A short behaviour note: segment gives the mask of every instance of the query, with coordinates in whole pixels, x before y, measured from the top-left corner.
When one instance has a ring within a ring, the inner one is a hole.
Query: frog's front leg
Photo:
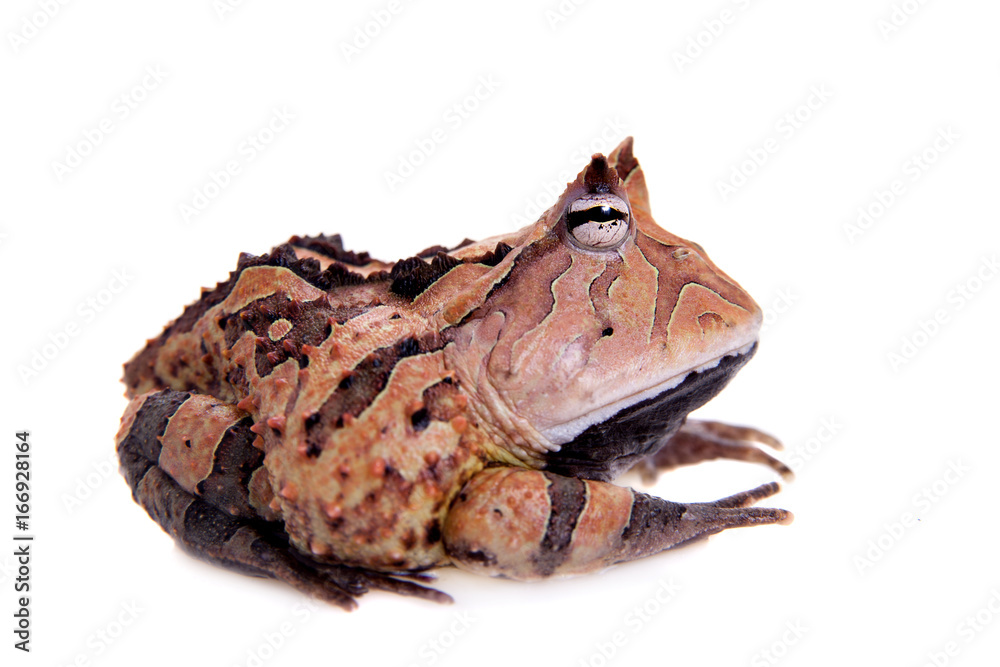
[[[469,481],[455,500],[447,516],[443,536],[447,554],[458,567],[479,573],[524,580],[543,578],[552,575],[580,574],[654,554],[733,527],[791,522],[792,514],[784,510],[748,506],[779,491],[775,482],[710,503],[676,503],[608,483],[562,476],[547,472],[506,467],[486,469]]]
[[[782,444],[776,438],[754,428],[709,421],[688,419],[663,445],[657,452],[646,457],[635,464],[632,469],[640,474],[645,482],[653,484],[660,472],[673,468],[715,459],[730,459],[767,465],[787,480],[794,477],[792,470],[760,446],[763,445],[773,449],[782,449]]]
[[[166,390],[137,395],[126,409],[117,438],[117,449],[122,471],[136,500],[184,550],[206,561],[250,575],[275,578],[326,601],[350,610],[356,606],[354,598],[373,588],[445,602],[451,599],[441,592],[384,573],[343,565],[329,559],[321,561],[299,552],[289,543],[279,512],[270,503],[274,496],[263,463],[265,454],[252,444],[257,437],[250,416],[235,406],[208,395]]]

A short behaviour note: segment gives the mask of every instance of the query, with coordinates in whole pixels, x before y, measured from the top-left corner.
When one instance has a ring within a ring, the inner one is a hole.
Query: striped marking
[[[783,510],[748,506],[778,491],[775,483],[709,503],[676,503],[612,484],[522,469],[494,468],[482,471],[468,483],[454,503],[445,524],[445,546],[455,565],[473,572],[522,580],[588,573],[618,563],[651,555],[730,528],[787,522],[791,516]]]
[[[399,362],[404,359],[436,352],[442,347],[432,336],[421,339],[406,337],[392,345],[375,349],[353,367],[319,409],[310,416],[306,423],[306,440],[309,450],[319,452],[329,440],[330,432],[344,426],[346,417],[356,418],[377,400],[389,384],[390,377]]]
[[[249,523],[246,516],[236,516],[218,503],[216,492],[200,486],[201,497],[192,494],[155,463],[162,450],[173,447],[174,434],[166,435],[172,418],[191,400],[200,401],[213,399],[167,390],[137,397],[132,401],[124,419],[128,426],[120,431],[118,447],[123,472],[137,502],[185,550],[198,557],[242,573],[279,579],[306,593],[347,609],[355,608],[354,598],[372,588],[443,602],[451,601],[448,596],[438,591],[379,572],[327,563],[315,563],[294,553],[280,524],[266,524],[258,519]],[[255,503],[262,502],[266,478],[258,471],[250,474],[238,459],[246,442],[241,437],[249,431],[245,419],[226,429],[216,449],[216,464],[206,481],[211,484],[217,473],[236,480],[233,473],[245,474]]]
[[[719,293],[698,283],[688,283],[681,288],[667,321],[666,336],[668,343],[678,345],[688,344],[699,347],[703,345],[702,340],[714,332],[714,327],[734,327],[747,313],[746,309],[728,301]],[[719,320],[718,324],[709,324],[710,320],[705,319],[706,315],[715,315]],[[701,336],[694,336],[697,331]]]
[[[135,411],[129,428],[119,440],[118,449],[126,479],[137,494],[144,476],[152,470],[162,471],[184,492],[198,497],[233,516],[256,519],[261,516],[250,503],[250,485],[255,471],[262,469],[263,453],[251,445],[256,435],[249,429],[253,422],[242,411],[211,397],[168,390],[138,397],[132,402],[141,406]],[[264,491],[258,487],[258,497]]]
[[[127,432],[121,433],[117,446],[119,452],[128,451],[143,458],[152,466],[159,459],[161,448],[160,440],[168,426],[170,418],[191,395],[187,392],[165,391],[139,397],[132,402],[141,406],[135,411],[131,426]],[[138,480],[129,479],[130,486],[134,489]]]
[[[535,560],[535,566],[539,575],[545,577],[553,573],[571,557],[573,534],[587,501],[586,485],[583,480],[555,475],[551,473],[543,473],[548,482],[547,490],[550,508],[548,521],[545,534],[540,544]]]
[[[165,387],[211,393],[224,398],[232,398],[219,375],[224,360],[220,355],[230,347],[216,324],[255,301],[283,292],[291,299],[302,302],[325,298],[326,294],[288,268],[273,266],[255,266],[239,270],[239,278],[222,283],[191,306],[158,337],[152,340],[125,365],[125,382],[131,395]]]
[[[635,344],[639,350],[648,347],[653,338],[659,294],[660,269],[643,253],[632,253],[624,258],[623,265],[619,279],[613,282],[608,291],[611,321],[628,323],[628,334],[636,338]],[[637,241],[642,238],[639,234]]]
[[[171,417],[161,439],[162,448],[157,464],[183,488],[190,493],[197,493],[198,484],[207,478],[212,472],[219,444],[230,429],[246,416],[244,412],[230,405],[221,403],[213,397],[193,394]]]
[[[691,252],[682,260],[675,259],[673,253],[681,245],[661,243],[646,235],[640,235],[636,240],[636,247],[651,264],[660,263],[656,284],[656,306],[652,334],[654,338],[667,340],[672,344],[684,339],[688,331],[683,328],[678,331],[670,326],[677,314],[678,308],[702,308],[701,314],[712,309],[717,305],[725,311],[718,313],[730,323],[746,319],[747,311],[736,303],[747,300],[746,294],[727,279],[723,274],[719,274],[698,254]],[[701,331],[697,323],[684,322],[694,332]],[[733,309],[737,310],[734,316],[729,316]]]

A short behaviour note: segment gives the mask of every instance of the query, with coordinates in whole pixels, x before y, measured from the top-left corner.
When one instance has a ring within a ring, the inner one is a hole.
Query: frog
[[[477,574],[525,581],[586,574],[685,545],[730,528],[791,522],[790,511],[755,506],[781,489],[776,481],[711,502],[673,502],[614,481],[633,470],[649,483],[663,471],[719,458],[763,464],[787,479],[792,473],[772,452],[782,446],[776,438],[751,427],[688,418],[723,389],[757,349],[763,311],[742,287],[714,264],[701,246],[664,231],[651,215],[645,178],[629,137],[606,156],[597,152],[538,221],[516,231],[448,247],[437,245],[394,263],[346,249],[339,235],[297,236],[261,255],[243,253],[228,278],[203,293],[124,365],[127,404],[115,442],[120,468],[134,499],[188,554],[245,574],[276,579],[348,611],[371,589],[445,602],[453,598],[432,586],[434,569],[451,566]]]

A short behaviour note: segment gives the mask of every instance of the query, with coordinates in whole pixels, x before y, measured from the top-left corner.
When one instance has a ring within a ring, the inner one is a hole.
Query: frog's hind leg
[[[243,410],[207,395],[168,390],[143,394],[133,399],[126,410],[116,441],[122,471],[136,500],[184,550],[200,558],[246,574],[282,580],[309,594],[349,610],[356,606],[354,598],[373,588],[440,601],[451,601],[446,594],[386,574],[335,564],[319,563],[290,546],[277,511],[270,506],[273,495],[263,463],[264,453],[253,444],[257,435],[251,431],[252,419]]]
[[[788,480],[794,477],[792,470],[781,461],[759,446],[763,445],[773,449],[782,449],[782,444],[776,438],[756,429],[717,422],[688,419],[674,435],[670,437],[658,451],[639,461],[632,469],[639,473],[645,482],[653,483],[660,472],[677,467],[720,458],[765,464]]]
[[[677,503],[604,482],[562,476],[549,472],[511,468],[489,468],[475,475],[459,494],[448,513],[443,534],[447,554],[458,567],[483,574],[527,580],[551,576],[581,574],[658,553],[731,528],[790,522],[793,516],[783,509],[752,507],[754,503],[779,491],[778,484],[772,483],[709,503]]]

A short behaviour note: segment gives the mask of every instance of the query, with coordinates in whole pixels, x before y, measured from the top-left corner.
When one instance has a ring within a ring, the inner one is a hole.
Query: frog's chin
[[[615,416],[631,407],[661,396],[665,396],[690,378],[698,376],[707,376],[714,381],[703,383],[713,388],[706,401],[725,385],[736,370],[724,373],[709,373],[729,358],[736,358],[724,364],[727,370],[741,367],[756,351],[757,340],[755,339],[714,358],[696,367],[661,381],[648,388],[629,395],[572,420],[545,428],[541,432],[553,445],[560,446],[573,441],[590,428],[602,424],[614,421]]]

